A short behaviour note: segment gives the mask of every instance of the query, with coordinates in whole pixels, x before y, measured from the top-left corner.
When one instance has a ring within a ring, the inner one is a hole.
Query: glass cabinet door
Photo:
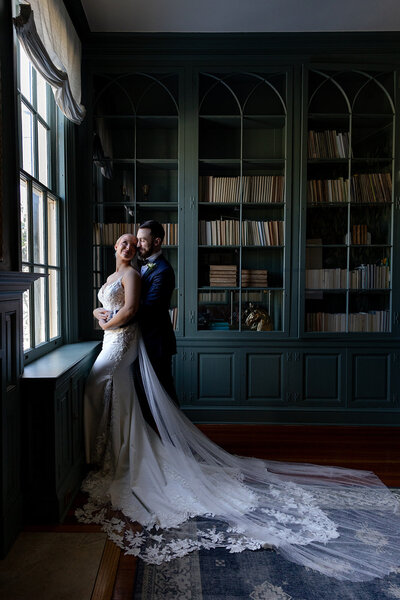
[[[93,262],[94,266],[93,303],[98,306],[97,294],[100,286],[114,267],[114,243],[119,236],[127,232],[136,232],[140,223],[149,219],[155,219],[163,224],[165,231],[163,251],[175,270],[177,287],[172,297],[171,316],[175,329],[178,329],[179,268],[178,257],[179,227],[179,138],[178,75],[169,73],[131,73],[127,74],[98,75],[93,78],[95,88],[93,154],[94,192],[93,215]]]
[[[337,72],[310,70],[308,74],[307,122],[306,183],[304,187],[306,198],[304,285],[304,331],[316,333],[336,333],[391,332],[391,280],[393,249],[393,213],[392,182],[394,163],[394,73],[351,71]]]
[[[285,287],[287,188],[286,183],[288,174],[287,73],[202,73],[199,78],[198,217],[198,268],[197,329],[210,331],[281,332],[285,331]]]

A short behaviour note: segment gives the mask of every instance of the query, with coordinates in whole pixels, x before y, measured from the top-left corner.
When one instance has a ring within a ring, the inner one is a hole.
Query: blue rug
[[[274,551],[268,550],[249,551],[233,554],[224,549],[196,551],[187,556],[158,566],[146,564],[139,560],[135,585],[134,600],[301,600],[387,600],[400,599],[400,570],[383,579],[359,583],[341,582],[306,568],[287,561]]]

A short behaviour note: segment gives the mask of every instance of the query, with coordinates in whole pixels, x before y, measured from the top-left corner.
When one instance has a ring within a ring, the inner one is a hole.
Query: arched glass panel
[[[96,115],[133,115],[135,111],[133,103],[128,91],[125,86],[125,82],[117,78],[104,81],[105,78],[99,78],[98,84],[104,83],[101,86],[97,87],[97,92],[94,104],[94,111]]]
[[[360,89],[359,93],[356,95],[353,107],[353,112],[357,114],[384,114],[393,115],[393,105],[387,92],[378,82],[376,79],[372,78],[367,81]]]
[[[245,115],[280,115],[284,116],[286,111],[283,101],[276,88],[272,86],[266,81],[258,80],[252,90],[247,99],[244,108]]]
[[[327,77],[323,77],[314,73],[312,78],[310,75],[310,91],[309,114],[320,113],[348,114],[350,109],[348,100],[345,91],[338,84],[335,80]]]
[[[228,84],[212,76],[201,76],[200,89],[200,115],[240,115],[240,107],[232,89]]]

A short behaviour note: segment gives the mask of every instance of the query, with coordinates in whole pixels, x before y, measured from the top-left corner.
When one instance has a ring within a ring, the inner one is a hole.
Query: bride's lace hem
[[[186,555],[196,550],[224,547],[232,553],[242,552],[244,550],[256,550],[261,548],[265,545],[262,541],[250,538],[226,524],[218,523],[218,527],[210,520],[216,515],[187,515],[184,521],[179,526],[166,529],[155,525],[151,527],[143,527],[136,523],[130,522],[121,512],[113,510],[108,506],[100,506],[94,502],[88,502],[83,508],[76,511],[76,518],[83,523],[94,523],[102,526],[103,531],[107,533],[108,537],[127,554],[135,556],[150,564],[161,564]]]
[[[292,544],[301,546],[314,542],[326,543],[340,536],[335,523],[318,507],[314,497],[300,486],[289,482],[282,483],[280,488],[273,484],[261,490],[253,489],[244,483],[239,475],[235,481],[241,491],[241,502],[236,497],[235,508],[241,515],[237,523],[233,512],[228,523],[222,515],[206,509],[199,498],[193,497],[189,484],[169,467],[164,467],[164,473],[168,473],[180,484],[172,497],[168,496],[167,509],[161,510],[159,506],[155,515],[132,489],[129,493],[118,493],[115,501],[112,497],[112,475],[104,472],[93,472],[88,475],[82,489],[89,494],[89,502],[81,509],[77,510],[76,515],[80,522],[101,524],[111,539],[126,552],[156,564],[182,556],[183,550],[187,553],[200,548],[223,547],[232,552],[241,552],[247,549],[258,549],[268,545],[278,546]],[[224,528],[217,531],[215,525],[206,529],[202,526],[194,529],[193,521],[224,522]],[[226,498],[224,494],[219,494],[216,487],[216,496],[221,495],[220,502]],[[190,528],[190,539],[184,536]]]

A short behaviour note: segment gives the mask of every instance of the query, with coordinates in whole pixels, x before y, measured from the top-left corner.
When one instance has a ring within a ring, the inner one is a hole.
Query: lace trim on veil
[[[373,473],[348,469],[276,462],[233,456],[217,446],[202,434],[172,402],[159,383],[149,360],[142,340],[139,335],[138,350],[142,377],[148,401],[160,435],[154,438],[143,421],[139,436],[143,436],[143,467],[149,462],[147,475],[142,479],[136,474],[115,494],[112,467],[89,475],[82,488],[89,493],[89,502],[76,513],[80,522],[100,523],[111,539],[127,553],[137,556],[149,563],[157,564],[177,558],[196,550],[223,547],[232,553],[272,546],[288,559],[339,579],[362,581],[388,574],[400,565],[400,507],[398,501]]]

